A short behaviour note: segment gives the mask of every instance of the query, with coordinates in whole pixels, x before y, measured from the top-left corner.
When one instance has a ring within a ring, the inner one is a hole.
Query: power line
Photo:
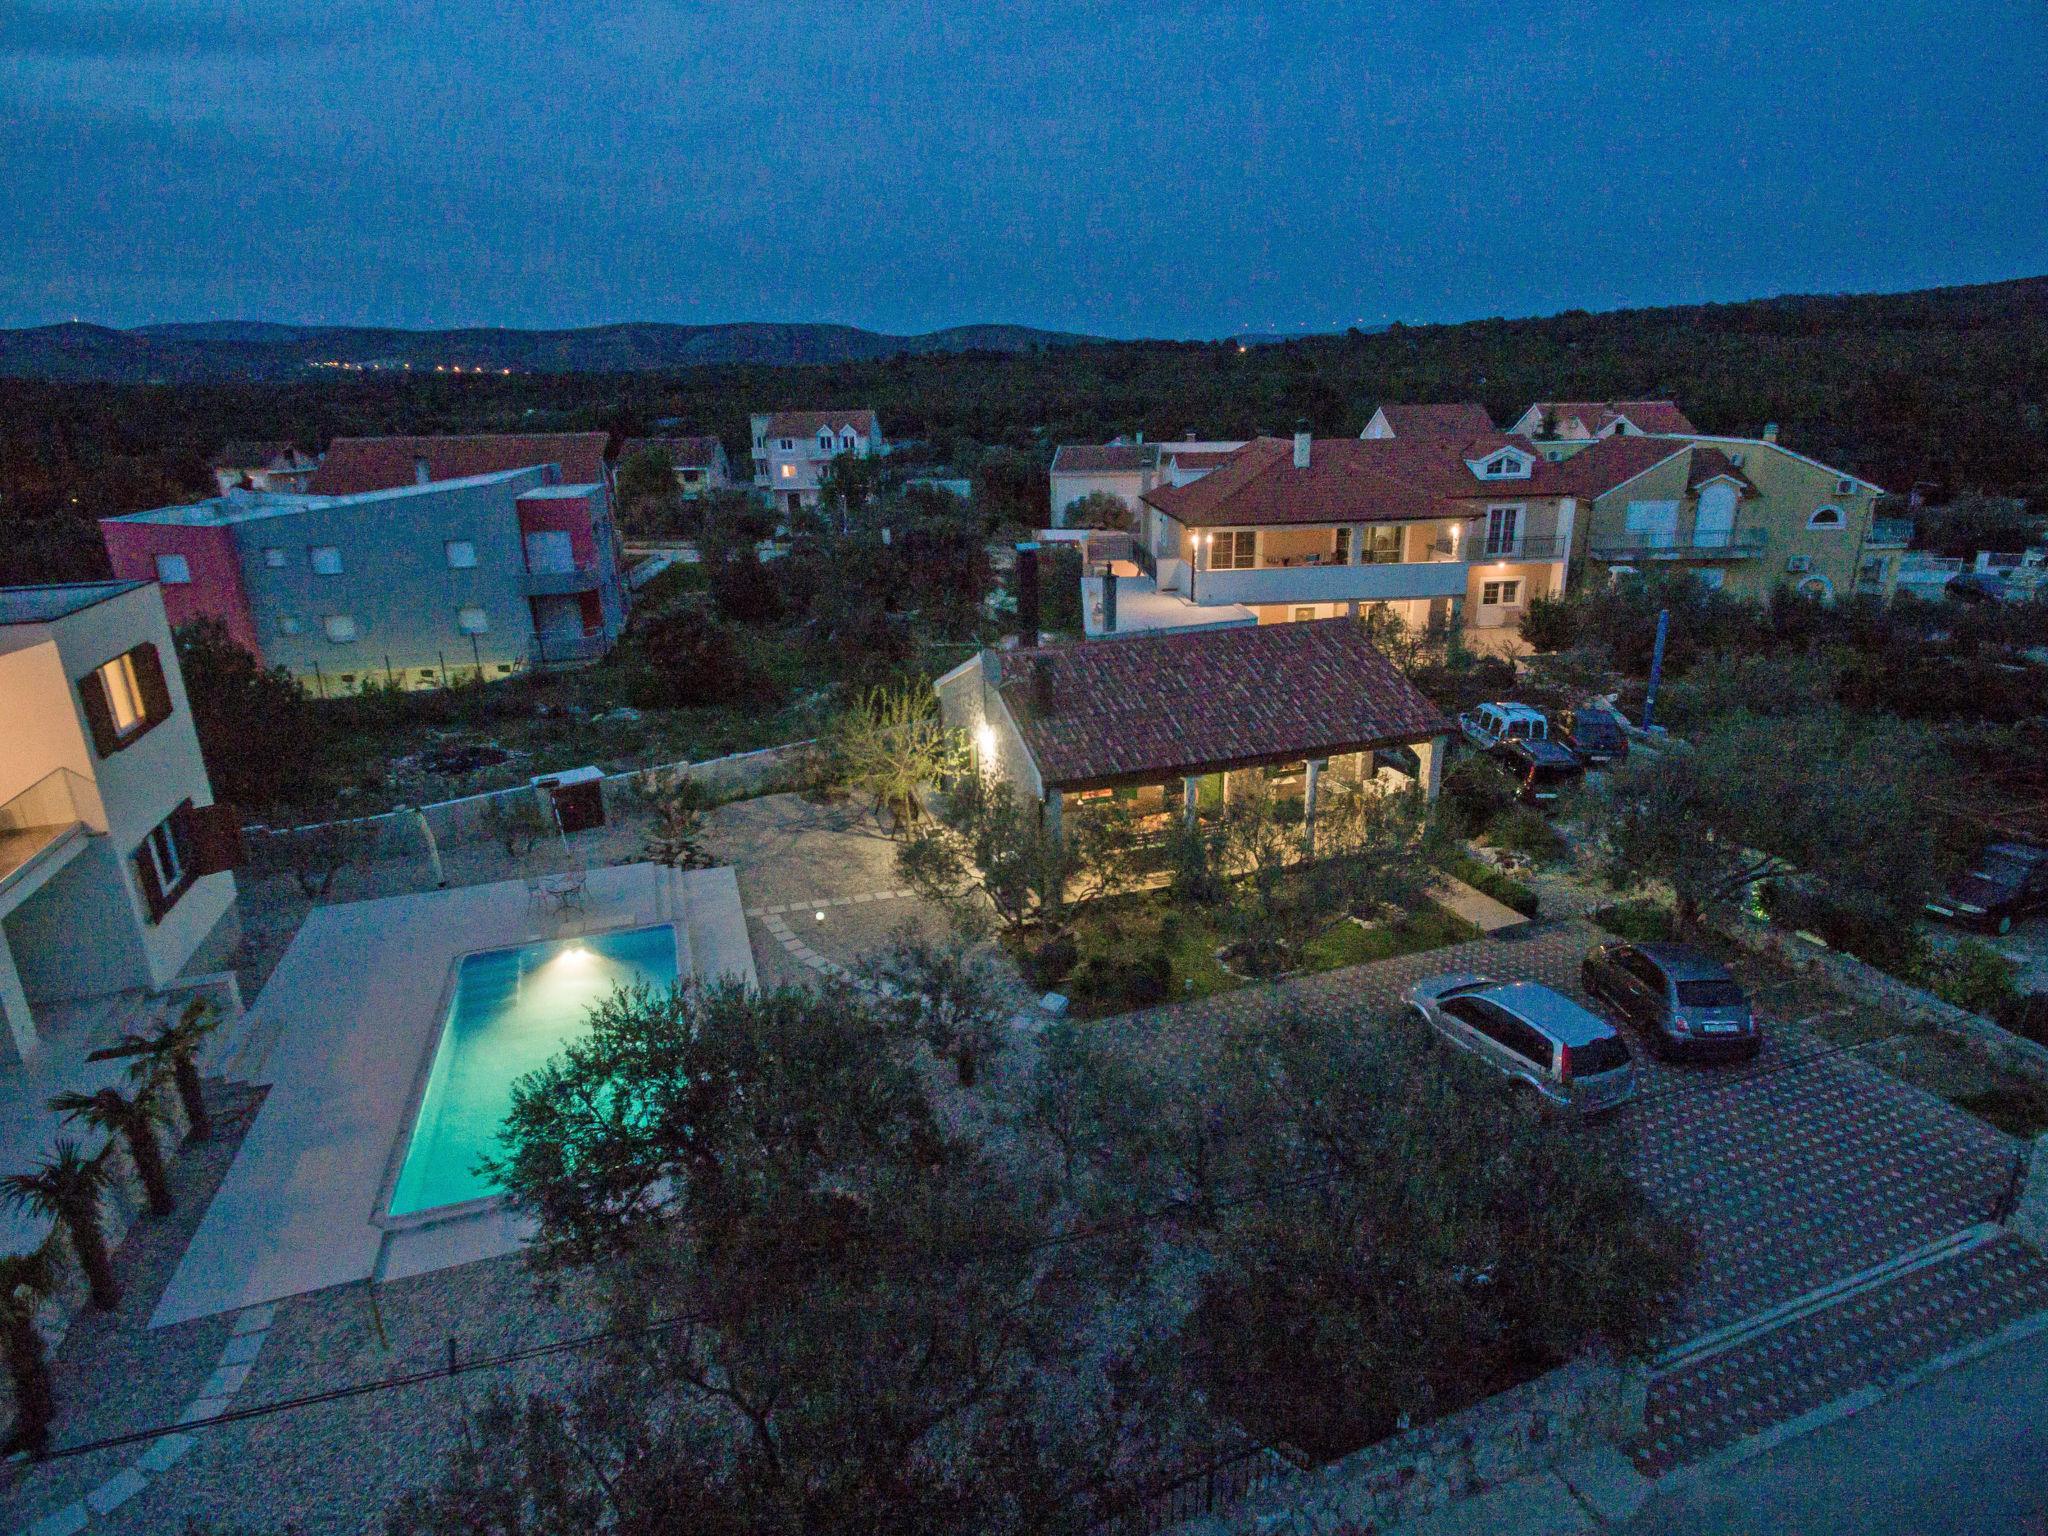
[[[708,1314],[686,1313],[647,1321],[627,1328],[602,1330],[495,1354],[461,1358],[450,1335],[448,1362],[441,1366],[224,1411],[209,1417],[122,1433],[52,1449],[39,1459],[59,1461],[202,1429],[213,1428],[415,1386],[672,1331],[710,1321]],[[1181,1199],[1129,1217],[1082,1226],[1026,1243],[969,1245],[954,1252],[952,1262],[991,1256],[1020,1257],[1134,1232],[1186,1214],[1197,1202]],[[1740,1073],[1639,1094],[1622,1107],[1623,1114],[1642,1104],[1693,1094],[1715,1092],[1901,1038],[1896,1034],[1869,1041],[1824,1047]],[[1200,1202],[1207,1209],[1219,1212],[1244,1208],[1327,1184],[1342,1175],[1333,1169],[1252,1186],[1238,1193]]]

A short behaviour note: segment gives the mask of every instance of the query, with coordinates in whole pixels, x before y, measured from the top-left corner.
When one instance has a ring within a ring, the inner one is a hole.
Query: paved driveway
[[[1754,1067],[1666,1065],[1637,1050],[1643,1085],[1637,1101],[1589,1133],[1609,1140],[1651,1197],[1691,1228],[1700,1246],[1696,1274],[1669,1331],[1674,1342],[1795,1297],[1986,1219],[2010,1178],[2016,1144],[1975,1118],[1805,1034],[1794,1022],[1768,1019],[1766,1052]],[[1453,969],[1538,980],[1581,998],[1578,963],[1604,935],[1587,922],[1538,923],[1478,942],[1102,1022],[1177,1055],[1230,1018],[1272,1017],[1292,1008],[1364,1019],[1397,1010],[1400,989],[1421,977]]]

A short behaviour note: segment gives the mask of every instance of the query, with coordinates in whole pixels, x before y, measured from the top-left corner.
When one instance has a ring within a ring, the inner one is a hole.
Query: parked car
[[[1557,721],[1561,738],[1590,767],[1627,759],[1629,742],[1620,717],[1612,710],[1601,704],[1588,704],[1563,711]]]
[[[2017,842],[2002,842],[1988,846],[1973,859],[1968,869],[1950,882],[1940,897],[1925,904],[1927,912],[1965,925],[2008,934],[2016,920],[2037,911],[2048,910],[2048,848]]]
[[[1762,1033],[1746,995],[1725,966],[1697,949],[1682,944],[1610,942],[1593,950],[1582,963],[1581,978],[1587,992],[1644,1031],[1654,1053],[1663,1058],[1754,1059],[1762,1049]]]
[[[1635,1067],[1625,1042],[1609,1023],[1557,991],[1533,982],[1500,981],[1472,973],[1450,973],[1418,982],[1404,992],[1404,999],[1425,1022],[1496,1070],[1533,1088],[1546,1106],[1585,1116],[1615,1109],[1635,1094]]]
[[[1524,803],[1541,807],[1557,801],[1584,776],[1585,765],[1574,751],[1558,742],[1540,739],[1505,742],[1492,754],[1516,781],[1518,798]]]
[[[1482,704],[1460,715],[1457,722],[1466,740],[1476,747],[1489,751],[1509,741],[1547,740],[1550,734],[1547,717],[1539,710],[1524,704],[1503,701]]]

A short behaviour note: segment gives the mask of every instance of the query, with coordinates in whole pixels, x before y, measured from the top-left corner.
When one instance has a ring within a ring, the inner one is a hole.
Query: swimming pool
[[[473,954],[460,961],[450,1004],[389,1205],[390,1216],[401,1217],[495,1195],[499,1188],[476,1170],[480,1158],[497,1150],[497,1134],[510,1109],[515,1081],[541,1066],[584,1028],[589,1008],[617,987],[641,984],[666,989],[679,974],[674,926],[662,925]]]

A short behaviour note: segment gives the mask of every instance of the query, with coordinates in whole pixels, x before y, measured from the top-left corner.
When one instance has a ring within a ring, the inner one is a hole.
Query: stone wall
[[[744,798],[802,786],[819,750],[815,741],[803,741],[700,762],[680,762],[605,776],[600,784],[608,816],[615,816],[633,807],[645,775],[681,772],[703,784],[718,799]],[[407,809],[339,822],[275,829],[259,824],[243,829],[251,860],[260,866],[278,860],[281,840],[342,826],[360,831],[367,843],[366,857],[415,855],[423,852],[418,813]],[[520,798],[533,799],[538,793],[530,787],[516,786],[419,807],[442,848],[485,839],[491,835],[488,818],[492,805],[508,806]]]
[[[1777,959],[1797,970],[1814,972],[1842,994],[1893,1016],[1927,1025],[1982,1051],[1993,1066],[2048,1084],[2048,1048],[2015,1034],[1986,1017],[1958,1008],[1853,956],[1743,916],[1727,914],[1718,926],[1730,939],[1751,952]]]
[[[1404,1432],[1318,1469],[1281,1480],[1254,1493],[1229,1512],[1182,1526],[1182,1536],[1338,1536],[1418,1519],[1472,1493],[1534,1473],[1598,1444],[1625,1438],[1641,1431],[1648,1379],[1642,1369],[1591,1356],[1574,1362],[1427,1426]]]

